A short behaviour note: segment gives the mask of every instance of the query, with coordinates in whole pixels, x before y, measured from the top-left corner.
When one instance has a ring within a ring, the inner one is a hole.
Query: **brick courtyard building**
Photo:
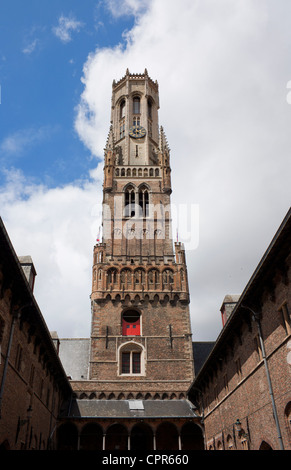
[[[56,437],[55,430],[58,416],[62,405],[71,395],[72,391],[65,372],[58,356],[57,350],[33,295],[33,290],[35,275],[34,267],[30,257],[17,258],[3,223],[0,218],[0,345],[1,349],[0,374],[0,450],[24,450],[28,449],[41,450],[56,448]]]
[[[224,326],[208,358],[195,378],[190,393],[190,398],[198,407],[204,418],[206,449],[248,449],[252,450],[281,449],[291,450],[291,322],[290,318],[291,300],[291,209],[287,215],[250,280],[241,296],[226,296],[221,309]]]

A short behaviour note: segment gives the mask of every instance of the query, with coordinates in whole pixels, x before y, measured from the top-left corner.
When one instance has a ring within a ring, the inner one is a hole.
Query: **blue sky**
[[[1,169],[18,168],[36,182],[44,182],[49,186],[64,184],[87,175],[89,168],[94,166],[88,151],[80,141],[74,130],[74,110],[78,102],[83,86],[81,82],[82,69],[89,53],[97,48],[109,47],[123,40],[122,35],[125,30],[132,27],[133,21],[132,14],[115,19],[104,2],[71,0],[58,1],[54,0],[30,0],[26,2],[19,0],[4,1],[0,9],[0,44],[1,126],[0,131]],[[1,170],[0,175],[2,183],[5,176]]]
[[[31,254],[38,274],[35,286],[35,295],[50,330],[57,330],[60,337],[89,336],[92,253],[101,221],[103,166],[103,151],[109,131],[112,81],[122,79],[128,67],[131,73],[142,73],[146,67],[150,77],[159,83],[160,101],[159,120],[165,131],[171,151],[173,209],[184,204],[187,208],[198,207],[198,242],[195,246],[182,233],[181,226],[192,219],[188,216],[174,221],[173,234],[178,224],[180,241],[185,242],[191,299],[190,312],[194,340],[215,340],[221,328],[220,308],[225,294],[239,294],[243,290],[290,207],[291,141],[291,0],[94,0],[28,0],[10,0],[0,5],[0,213],[18,256]]]

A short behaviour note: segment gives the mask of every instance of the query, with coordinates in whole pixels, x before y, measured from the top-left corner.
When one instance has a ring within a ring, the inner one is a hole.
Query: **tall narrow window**
[[[149,195],[148,191],[146,187],[143,187],[139,189],[139,197],[140,215],[143,217],[147,217],[149,213]]]
[[[152,118],[152,104],[151,100],[148,100],[148,116],[151,120]]]
[[[135,192],[133,187],[131,186],[130,186],[126,189],[125,194],[125,216],[127,217],[131,216],[132,218],[135,214]]]
[[[133,102],[133,114],[140,114],[140,98],[138,97],[134,97]]]
[[[132,352],[132,373],[136,374],[141,372],[141,353],[139,352]]]
[[[120,104],[120,119],[123,119],[125,116],[125,100],[122,100]]]
[[[130,373],[130,352],[123,352],[122,355],[122,373]]]

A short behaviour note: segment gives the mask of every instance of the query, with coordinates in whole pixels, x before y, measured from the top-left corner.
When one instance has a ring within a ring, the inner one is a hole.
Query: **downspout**
[[[275,402],[272,384],[268,366],[266,354],[264,344],[262,333],[261,324],[260,319],[261,321],[261,314],[255,312],[249,308],[242,306],[249,310],[253,314],[253,318],[257,325],[260,342],[262,353],[265,368],[268,384],[270,397],[271,397],[273,412],[276,425],[278,438],[279,442],[280,450],[284,450],[284,447],[281,433],[279,421]]]

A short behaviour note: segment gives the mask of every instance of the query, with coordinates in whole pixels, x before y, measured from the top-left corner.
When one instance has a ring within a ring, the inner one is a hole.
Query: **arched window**
[[[133,98],[133,114],[140,114],[140,98],[136,96],[136,97]]]
[[[122,335],[125,336],[139,336],[140,334],[140,313],[135,310],[128,310],[122,314]]]
[[[130,286],[131,286],[132,278],[132,273],[130,269],[123,269],[120,274],[120,278],[121,282],[124,286],[126,288]]]
[[[145,282],[145,273],[144,269],[140,268],[138,268],[134,273],[134,281],[136,285],[139,284],[144,284]]]
[[[133,375],[138,374],[140,375],[144,373],[144,357],[143,350],[141,346],[135,343],[127,343],[120,348],[120,354],[119,358],[120,368],[120,374]]]
[[[174,281],[173,275],[173,271],[169,269],[167,269],[163,271],[163,284],[172,284]]]
[[[125,191],[125,216],[128,217],[133,217],[135,214],[135,191],[133,186],[128,186]]]
[[[149,195],[148,190],[146,186],[142,186],[139,190],[139,201],[138,201],[140,208],[140,215],[143,217],[147,217],[149,214]]]
[[[149,286],[150,289],[155,289],[158,287],[159,283],[159,271],[155,269],[151,269],[148,274]]]
[[[117,283],[117,270],[113,268],[111,269],[109,269],[107,273],[107,282],[108,286],[112,285]]]

